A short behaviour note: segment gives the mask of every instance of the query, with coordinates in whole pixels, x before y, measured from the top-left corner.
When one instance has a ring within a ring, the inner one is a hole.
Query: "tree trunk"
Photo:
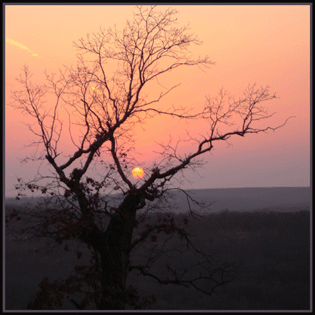
[[[112,217],[106,231],[104,232],[94,230],[94,232],[89,233],[91,244],[96,251],[100,254],[101,262],[100,261],[101,271],[100,279],[102,287],[102,292],[100,301],[97,302],[97,308],[105,310],[125,310],[126,284],[128,273],[131,244],[134,225],[135,224],[136,210],[140,202],[139,195],[130,193],[125,199],[117,210],[115,216]]]

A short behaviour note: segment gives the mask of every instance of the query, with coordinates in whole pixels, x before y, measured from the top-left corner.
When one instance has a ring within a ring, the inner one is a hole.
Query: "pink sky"
[[[196,173],[188,171],[185,176],[190,180],[182,186],[189,189],[210,188],[292,186],[310,186],[310,5],[173,5],[179,11],[178,20],[179,26],[190,24],[191,29],[204,44],[190,48],[194,57],[207,55],[217,64],[204,72],[197,68],[183,68],[163,78],[162,84],[169,87],[178,83],[182,84],[164,99],[163,106],[180,105],[198,109],[204,105],[205,96],[211,95],[215,96],[221,87],[239,97],[248,84],[255,83],[259,86],[269,85],[279,98],[266,103],[270,112],[278,112],[267,124],[274,126],[283,123],[288,116],[295,116],[282,128],[274,132],[231,139],[232,147],[224,143],[214,148],[213,152],[204,157],[205,166]],[[20,164],[19,160],[31,153],[34,148],[23,148],[35,138],[23,123],[30,122],[29,118],[8,106],[10,91],[19,88],[15,79],[21,72],[21,67],[26,63],[34,75],[34,82],[42,80],[44,70],[56,71],[64,65],[75,64],[76,51],[72,43],[88,33],[97,32],[101,26],[107,28],[116,24],[118,28],[122,27],[127,19],[131,19],[136,7],[132,5],[5,5],[5,183],[7,196],[14,195],[16,178],[32,179],[37,172],[39,163]],[[186,129],[197,135],[206,131],[206,125],[202,126],[183,122],[176,124],[174,119],[162,119],[157,118],[144,125],[145,131],[138,127],[136,135],[139,166],[149,167],[154,158],[152,151],[156,148],[154,141],[167,142],[170,133],[175,140],[184,138]],[[160,6],[161,11],[170,6]],[[65,143],[63,149],[69,148],[69,144]]]

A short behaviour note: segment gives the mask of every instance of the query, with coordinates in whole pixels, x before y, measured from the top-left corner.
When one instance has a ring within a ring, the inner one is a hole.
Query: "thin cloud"
[[[18,47],[22,49],[26,50],[31,53],[32,56],[36,57],[37,55],[37,54],[32,52],[29,48],[22,44],[11,39],[7,38],[6,41],[8,43]]]
[[[94,91],[99,94],[102,94],[99,90],[94,87],[91,87],[93,91]]]

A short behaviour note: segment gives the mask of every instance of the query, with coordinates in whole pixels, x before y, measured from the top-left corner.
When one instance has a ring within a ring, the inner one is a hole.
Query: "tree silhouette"
[[[197,158],[211,151],[216,142],[226,141],[231,137],[274,130],[282,126],[259,128],[254,124],[272,116],[259,104],[277,97],[269,92],[269,88],[258,88],[254,85],[247,88],[242,98],[236,99],[221,91],[216,98],[207,98],[203,111],[195,113],[181,107],[165,110],[158,103],[177,86],[175,85],[151,99],[146,96],[148,84],[179,67],[191,66],[208,67],[213,64],[208,57],[195,59],[188,58],[188,46],[202,44],[195,35],[188,33],[188,27],[175,27],[177,11],[169,9],[158,13],[153,5],[148,9],[139,7],[132,21],[127,21],[126,27],[121,31],[114,29],[102,30],[75,43],[79,52],[77,66],[60,70],[59,75],[46,73],[46,83],[33,86],[28,66],[23,67],[23,73],[18,80],[23,86],[22,90],[12,92],[12,105],[34,118],[37,126],[29,125],[30,130],[39,138],[34,144],[38,146],[37,155],[28,159],[48,160],[49,176],[37,175],[32,182],[24,182],[20,179],[16,188],[20,190],[18,196],[22,196],[23,190],[41,191],[46,197],[41,205],[23,214],[30,217],[32,224],[23,231],[33,237],[54,239],[56,247],[63,244],[65,251],[70,251],[69,240],[73,239],[87,245],[91,253],[90,265],[76,265],[73,273],[67,279],[50,283],[46,277],[42,281],[36,299],[27,306],[31,308],[51,308],[53,304],[61,305],[63,298],[78,292],[84,294],[81,302],[70,299],[78,309],[83,309],[92,301],[100,310],[115,309],[124,309],[127,304],[139,309],[155,301],[155,295],[140,298],[134,285],[127,287],[128,273],[137,271],[140,276],[150,277],[161,284],[172,284],[191,287],[210,295],[216,287],[225,284],[228,265],[216,265],[210,255],[195,247],[187,230],[189,216],[193,215],[192,208],[186,217],[174,217],[168,210],[171,206],[171,194],[175,189],[174,176],[190,167],[196,167],[202,164]],[[173,143],[164,144],[160,155],[161,159],[145,171],[145,177],[134,184],[130,178],[131,170],[137,165],[132,149],[134,128],[148,117],[172,116],[177,119],[198,119],[208,125],[208,133],[196,142],[194,151],[181,156]],[[175,269],[171,263],[166,265],[163,271],[152,268],[159,258],[175,250],[179,252],[189,250],[195,253],[194,260]],[[69,156],[64,156],[58,146],[68,136],[75,149]],[[134,259],[133,253],[138,249],[150,245],[143,260]],[[96,165],[101,165],[102,173],[93,176],[88,172]],[[62,111],[66,111],[69,117],[68,128],[63,128]],[[185,192],[179,189],[190,203],[195,201]],[[6,218],[7,222],[17,216],[16,212]],[[158,210],[159,214],[152,219],[149,214]],[[82,251],[75,249],[78,260],[82,255]],[[43,103],[46,96],[50,102]]]

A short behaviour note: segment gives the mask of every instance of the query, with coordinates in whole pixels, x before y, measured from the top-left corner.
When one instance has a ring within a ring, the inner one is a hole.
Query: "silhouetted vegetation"
[[[213,260],[219,264],[230,263],[232,267],[229,276],[232,282],[218,288],[211,297],[205,295],[200,292],[181,287],[159,284],[155,281],[138,276],[137,270],[131,272],[127,283],[137,286],[139,293],[144,295],[149,292],[157,296],[157,302],[144,309],[219,310],[239,310],[243,309],[264,310],[310,310],[310,211],[306,211],[286,212],[265,211],[235,212],[226,210],[191,220],[187,228],[195,244],[204,250],[213,254]],[[25,225],[24,220],[19,220],[6,233],[6,309],[25,309],[29,300],[34,298],[40,280],[46,275],[50,281],[64,277],[77,262],[76,258],[61,249],[46,253],[42,252],[35,253],[36,248],[44,246],[44,241],[16,240],[21,222]],[[183,262],[190,263],[193,258],[193,251],[179,252],[174,251],[160,259],[154,267],[156,273],[162,272],[169,262],[176,263],[179,271]],[[133,253],[135,259],[141,256],[146,247],[142,246]],[[157,222],[159,213],[152,213],[149,221]],[[73,305],[67,301],[60,309],[73,309]],[[82,262],[87,261],[90,257],[83,251]],[[178,214],[174,218],[179,221],[186,216]],[[11,212],[13,206],[8,206],[6,211]],[[159,238],[159,242],[164,242]]]

